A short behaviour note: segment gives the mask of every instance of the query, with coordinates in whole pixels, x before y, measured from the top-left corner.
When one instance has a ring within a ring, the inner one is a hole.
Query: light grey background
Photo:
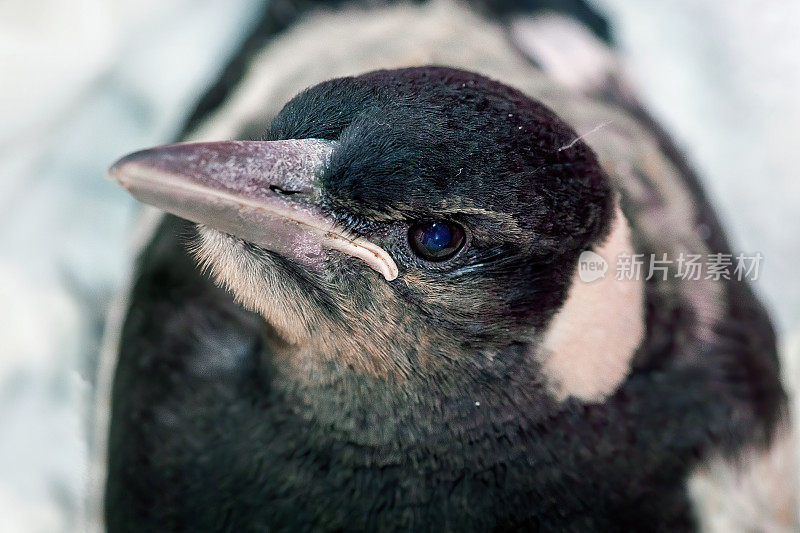
[[[171,140],[190,107],[252,22],[257,0],[7,0],[0,4],[0,269],[0,531],[73,531],[80,517],[87,479],[86,405],[91,400],[94,362],[104,310],[130,263],[129,241],[137,207],[120,189],[101,178],[107,165],[126,151]],[[783,339],[800,328],[800,281],[794,273],[800,258],[800,183],[797,160],[800,155],[800,2],[787,0],[593,0],[610,16],[630,75],[654,114],[664,122],[699,170],[739,252],[761,252],[765,258],[757,288],[773,312]]]

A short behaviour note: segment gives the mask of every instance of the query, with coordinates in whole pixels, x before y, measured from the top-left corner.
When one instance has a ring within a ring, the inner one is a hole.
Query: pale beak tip
[[[118,183],[122,184],[123,179],[123,173],[121,168],[119,162],[118,162],[113,165],[107,170],[105,175],[105,179],[113,181],[117,181]]]
[[[141,158],[140,156],[141,152],[137,152],[127,155],[121,158],[112,165],[106,172],[105,178],[109,180],[115,181],[126,190],[130,190],[132,185],[131,181],[136,175],[135,171]]]

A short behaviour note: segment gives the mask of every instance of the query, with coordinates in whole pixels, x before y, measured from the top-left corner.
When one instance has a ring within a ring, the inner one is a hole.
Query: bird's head
[[[264,141],[175,144],[134,153],[117,162],[110,173],[139,199],[200,224],[193,254],[246,307],[262,315],[281,344],[302,354],[300,366],[318,360],[372,376],[399,378],[449,372],[456,366],[472,372],[507,346],[536,342],[566,300],[580,252],[600,244],[609,232],[615,209],[610,186],[592,151],[552,111],[518,91],[476,74],[446,68],[427,67],[375,72],[327,81],[304,91],[288,103],[267,129]]]

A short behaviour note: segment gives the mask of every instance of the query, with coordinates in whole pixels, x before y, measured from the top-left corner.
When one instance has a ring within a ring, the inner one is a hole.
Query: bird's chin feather
[[[190,250],[203,271],[210,273],[215,282],[229,291],[242,306],[262,316],[287,343],[302,344],[311,334],[313,327],[308,309],[312,304],[296,284],[287,281],[286,271],[279,263],[277,257],[266,251],[257,254],[247,242],[205,226],[198,225],[198,235]]]
[[[295,369],[295,377],[306,381],[311,374],[317,379],[327,373],[322,369],[329,361],[360,374],[403,381],[409,372],[409,363],[404,357],[406,349],[401,343],[393,342],[392,334],[400,323],[382,306],[373,306],[367,316],[360,316],[359,323],[347,323],[347,317],[352,317],[354,312],[346,296],[327,286],[321,275],[315,281],[304,278],[314,273],[299,274],[299,269],[291,267],[288,261],[274,253],[257,248],[242,240],[198,224],[198,236],[190,250],[203,270],[209,272],[216,283],[229,291],[240,305],[262,316],[281,342],[272,349],[283,352],[287,365]],[[364,327],[364,323],[381,323],[385,326],[381,332]]]

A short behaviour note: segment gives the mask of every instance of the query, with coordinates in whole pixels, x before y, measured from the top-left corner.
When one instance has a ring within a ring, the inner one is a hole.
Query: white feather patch
[[[545,375],[549,378],[557,398],[562,399],[571,396],[586,401],[599,401],[616,390],[628,374],[633,356],[644,336],[643,300],[643,280],[617,280],[613,271],[605,272],[603,277],[588,281],[586,276],[580,276],[580,264],[574,275],[568,298],[545,332],[539,354]],[[593,251],[609,264],[621,253],[633,254],[630,238],[630,229],[622,211],[617,207],[611,233],[602,245]]]
[[[765,450],[750,448],[743,450],[736,459],[727,459],[719,455],[712,456],[692,474],[688,481],[687,487],[700,528],[705,532],[723,533],[759,531],[764,532],[800,532],[800,515],[798,515],[797,442],[794,434],[787,423],[779,427],[771,447]]]

